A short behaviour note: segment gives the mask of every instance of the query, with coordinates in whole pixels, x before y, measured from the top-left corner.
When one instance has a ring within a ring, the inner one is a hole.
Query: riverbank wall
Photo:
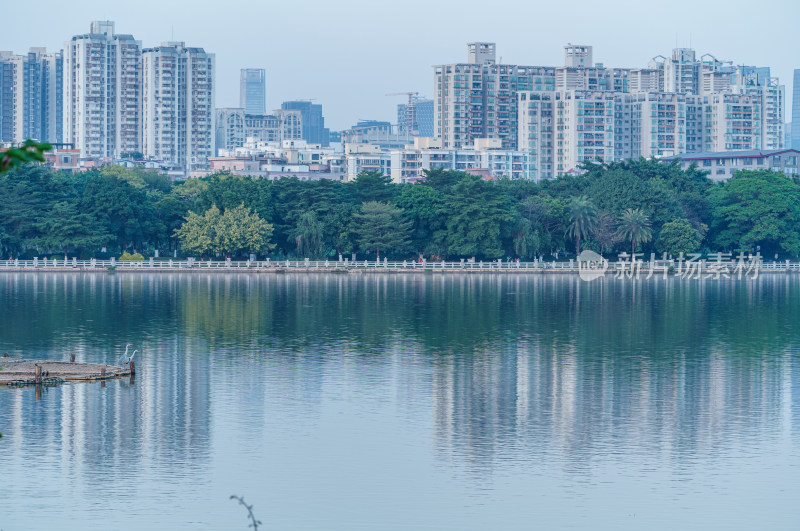
[[[51,273],[55,272],[96,273],[223,273],[259,274],[309,273],[360,274],[417,274],[421,273],[442,274],[578,274],[588,279],[605,275],[633,278],[671,275],[690,276],[697,275],[723,277],[765,274],[800,274],[800,262],[783,261],[763,262],[751,260],[700,260],[696,261],[676,260],[625,261],[594,263],[578,262],[574,260],[555,262],[538,261],[524,262],[498,260],[485,262],[468,260],[445,262],[417,261],[318,261],[304,260],[260,261],[160,260],[130,261],[104,260],[12,260],[0,262],[0,272],[22,272]]]

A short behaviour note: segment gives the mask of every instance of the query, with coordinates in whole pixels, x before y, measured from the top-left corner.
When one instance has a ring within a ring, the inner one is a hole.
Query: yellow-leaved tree
[[[240,206],[221,212],[214,204],[202,216],[190,211],[184,223],[175,233],[185,251],[202,255],[223,253],[228,257],[244,252],[256,254],[270,252],[276,245],[270,242],[274,226],[242,204]]]

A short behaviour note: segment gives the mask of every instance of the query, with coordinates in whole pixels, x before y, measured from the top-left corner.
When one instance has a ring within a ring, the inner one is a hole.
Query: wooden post
[[[105,378],[106,370],[105,366],[103,366],[102,368],[101,366],[101,371],[100,376],[101,378]]]
[[[132,359],[129,363],[130,373],[132,376],[135,375],[135,365],[133,360]]]
[[[73,363],[75,362],[75,358],[76,356],[73,352],[70,356],[70,362]]]
[[[39,364],[35,364],[35,380],[36,384],[41,383],[42,377],[42,368]]]

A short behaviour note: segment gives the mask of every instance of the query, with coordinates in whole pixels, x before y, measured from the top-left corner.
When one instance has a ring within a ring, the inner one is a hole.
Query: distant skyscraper
[[[28,138],[40,141],[57,143],[62,141],[63,95],[62,75],[63,59],[62,53],[47,54],[45,48],[31,48],[27,55],[15,55],[10,52],[0,52],[0,141],[21,142]]]
[[[410,133],[423,137],[433,137],[434,133],[434,101],[429,99],[413,97],[410,103],[398,104],[397,109],[398,116],[397,123],[402,129],[410,128]]]
[[[245,69],[241,69],[240,82],[240,107],[245,110],[245,114],[254,115],[264,115],[266,111],[266,92],[265,69],[258,69],[249,68]]]
[[[792,124],[793,123],[789,122],[784,124],[784,148],[789,149],[796,149],[793,144],[791,138]]]
[[[63,64],[64,80],[64,141],[75,144],[84,157],[118,157],[123,153],[141,151],[142,128],[141,119],[141,42],[128,35],[115,34],[113,21],[96,21],[91,23],[90,33],[75,36],[65,44]]]
[[[143,152],[145,157],[163,161],[182,167],[189,171],[207,166],[209,157],[215,156],[215,133],[214,76],[215,62],[214,54],[206,53],[202,48],[188,47],[182,42],[164,42],[161,46],[143,50]]]
[[[296,110],[300,111],[302,118],[302,138],[310,144],[318,144],[325,146],[329,146],[329,129],[324,127],[324,118],[322,114],[322,106],[318,104],[313,104],[309,101],[289,101],[282,104],[281,108],[285,110]]]
[[[793,125],[791,135],[791,148],[800,149],[800,121],[800,69],[795,69],[793,77],[793,86],[792,90],[793,95],[792,114],[792,118],[791,122]]]

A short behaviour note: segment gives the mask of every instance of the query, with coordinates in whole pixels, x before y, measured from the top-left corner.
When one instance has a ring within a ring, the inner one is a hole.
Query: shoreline
[[[619,277],[627,279],[665,278],[696,278],[697,276],[723,278],[756,278],[763,275],[800,275],[800,269],[771,268],[758,270],[757,274],[752,271],[739,273],[734,271],[721,272],[710,269],[703,269],[680,273],[673,271],[666,272],[657,271],[652,274],[646,269],[634,274],[629,271],[610,270],[602,273],[576,268],[463,268],[386,268],[382,267],[356,268],[273,267],[265,268],[245,267],[216,268],[212,267],[152,268],[144,267],[108,269],[72,267],[4,268],[0,267],[0,274],[29,273],[43,274],[64,273],[102,275],[125,274],[187,274],[281,275],[290,274],[317,275],[322,274],[345,275],[504,275],[584,276],[588,274],[591,278],[615,278]]]
[[[711,260],[658,259],[610,262],[598,256],[597,261],[573,260],[558,262],[475,261],[464,260],[447,262],[409,261],[346,261],[276,260],[252,261],[174,260],[119,261],[115,260],[12,260],[0,263],[0,272],[53,273],[91,273],[95,274],[132,273],[226,273],[257,275],[269,275],[293,273],[308,274],[429,274],[576,275],[587,281],[606,276],[622,278],[663,277],[693,278],[704,276],[718,278],[756,277],[763,274],[800,274],[800,262],[783,261],[764,262],[760,256],[734,259],[730,257]]]

